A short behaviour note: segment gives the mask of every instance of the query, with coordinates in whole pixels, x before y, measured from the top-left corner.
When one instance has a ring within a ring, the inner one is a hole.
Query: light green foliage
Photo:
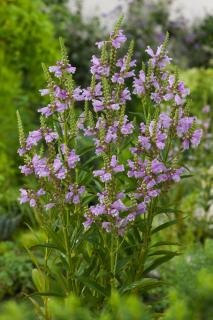
[[[4,192],[4,199],[11,198],[11,189],[13,190],[16,184],[17,165],[16,150],[18,145],[16,115],[16,109],[21,109],[24,123],[28,127],[34,121],[34,112],[35,104],[40,104],[41,102],[38,91],[44,84],[42,73],[41,62],[45,61],[50,65],[57,57],[57,41],[54,37],[54,29],[45,10],[45,6],[43,2],[39,0],[1,0],[0,11],[1,28],[0,33],[1,44],[0,49],[0,63],[1,67],[0,74],[0,152],[0,198]],[[8,194],[5,194],[6,189],[9,189]],[[18,195],[14,193],[14,199]]]
[[[169,320],[181,320],[192,319],[191,316],[192,316],[190,310],[191,309],[188,309],[186,304],[184,300],[179,300],[175,291],[174,291],[170,293],[171,307],[167,310],[164,318],[162,319]]]
[[[62,300],[59,298],[49,297],[49,319],[54,320],[65,320],[69,319],[82,320],[150,320],[158,319],[171,320],[211,320],[213,315],[212,303],[213,289],[213,241],[207,240],[204,247],[196,247],[192,250],[188,251],[182,256],[173,260],[169,268],[167,267],[163,272],[163,276],[167,278],[171,285],[169,291],[169,305],[166,309],[164,314],[153,314],[148,307],[143,304],[138,297],[131,295],[126,297],[122,297],[116,292],[113,293],[110,299],[105,301],[104,309],[100,309],[94,313],[82,304],[79,299],[72,295]],[[9,320],[12,315],[16,319],[29,320],[34,319],[34,315],[30,313],[31,308],[10,302],[0,307],[1,311],[0,320]],[[19,317],[22,313],[22,318]],[[37,319],[38,315],[35,318]]]
[[[30,99],[30,103],[32,103],[32,99],[37,101],[39,95],[35,95],[35,90],[38,90],[43,82],[41,74],[41,62],[46,61],[47,63],[51,63],[56,59],[57,55],[56,50],[57,46],[57,42],[54,38],[54,29],[45,11],[45,6],[43,2],[39,0],[32,1],[24,0],[13,1],[3,0],[1,4],[0,12],[2,21],[1,35],[2,41],[2,47],[5,53],[6,60],[10,69],[20,73],[21,86],[28,94]]]
[[[49,308],[48,319],[55,320],[114,320],[150,320],[154,319],[148,309],[136,296],[122,297],[115,292],[110,300],[111,301],[106,301],[105,309],[95,313],[90,311],[81,303],[79,299],[73,296],[72,295],[66,298],[63,302],[58,299],[54,298],[50,298],[49,304]],[[0,316],[0,320],[9,320],[13,318],[17,320],[30,320],[39,319],[39,312],[37,315],[31,312],[32,308],[26,305],[19,305],[14,302],[4,303],[0,309],[1,313]]]
[[[0,201],[3,197],[7,198],[5,191],[10,188],[16,171],[15,165],[11,156],[14,152],[15,144],[16,146],[18,141],[17,138],[16,126],[15,107],[15,97],[21,96],[21,84],[20,73],[10,68],[9,60],[7,62],[7,56],[1,44],[0,49],[0,66],[1,64],[0,73],[0,128],[1,126],[0,135]],[[10,193],[10,200],[14,193],[14,192]],[[0,11],[2,10],[0,7]]]
[[[16,237],[16,242],[21,246],[28,249],[33,246],[35,246],[40,242],[45,242],[45,236],[42,230],[37,230],[31,231],[33,230],[25,231],[21,230]]]
[[[13,296],[23,291],[28,292],[26,291],[32,290],[31,274],[32,264],[26,252],[25,253],[16,245],[12,242],[2,242],[0,246],[0,300],[6,296]]]
[[[10,302],[5,303],[0,306],[0,320],[12,320],[10,319],[19,320],[37,320],[37,318],[33,312],[32,309],[23,304],[19,304],[14,301],[10,301]]]
[[[169,295],[170,299],[170,308],[166,311],[165,320],[187,320],[189,319],[198,320],[202,319],[209,320],[213,319],[213,267],[213,240],[207,240],[204,247],[195,247],[193,251],[189,251],[181,257],[175,259],[172,264],[172,269],[168,269],[166,273],[172,284],[172,288]]]
[[[110,319],[115,320],[113,319],[120,320],[150,320],[152,319],[151,314],[148,309],[136,296],[132,295],[131,295],[127,297],[122,297],[115,292],[114,292],[111,297],[109,301],[109,305],[107,307],[108,311],[104,311],[100,318],[100,320],[106,320]]]
[[[213,118],[213,69],[204,69],[202,68],[198,69],[194,68],[186,71],[182,71],[181,74],[184,80],[190,87],[193,103],[192,107],[193,111],[198,113],[199,114],[201,113],[201,109],[206,105],[210,105],[212,110],[211,114]]]
[[[70,297],[66,298],[64,302],[57,301],[56,299],[51,299],[50,302],[49,307],[49,311],[52,320],[64,320],[68,319],[81,320],[91,320],[95,318],[93,317],[89,310],[82,306],[79,299],[73,296],[68,296]]]

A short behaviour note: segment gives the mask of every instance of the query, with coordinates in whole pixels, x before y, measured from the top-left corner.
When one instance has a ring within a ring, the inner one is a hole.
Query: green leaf
[[[52,242],[56,244],[55,245],[59,248],[62,253],[64,250],[64,241],[63,237],[62,232],[56,231],[58,232],[54,231],[51,227],[53,226],[46,225],[45,227],[45,231],[48,236],[49,240],[50,238]]]
[[[65,251],[53,244],[48,243],[46,244],[39,244],[31,246],[30,249],[32,249],[40,247],[45,248],[49,248],[58,250],[63,253],[65,253]]]
[[[45,296],[60,297],[64,297],[66,296],[55,292],[35,292],[30,295],[32,296]]]
[[[134,228],[133,230],[134,236],[137,240],[138,243],[141,243],[141,236],[137,228]]]
[[[161,255],[165,255],[173,253],[172,251],[168,250],[158,250],[153,252],[152,252],[148,254],[148,256]]]
[[[129,112],[129,114],[132,114],[143,118],[143,114],[140,112]]]
[[[179,221],[176,219],[174,220],[169,221],[165,223],[164,223],[157,227],[152,230],[152,234],[153,234],[159,231],[169,227],[170,226],[171,226],[177,223]]]
[[[122,259],[119,259],[117,263],[116,272],[118,272],[126,267],[130,262],[129,256]]]
[[[180,244],[176,242],[163,241],[159,241],[159,242],[154,243],[151,247],[163,246],[166,245],[170,246],[174,245],[179,246]]]
[[[96,154],[95,156],[89,158],[83,165],[85,167],[90,163],[97,159],[97,158]]]
[[[187,174],[189,175],[183,175],[182,174],[181,179],[193,177],[195,175],[191,174]]]
[[[83,283],[87,288],[95,290],[96,292],[104,296],[109,296],[109,292],[104,288],[98,284],[93,280],[89,278],[82,276],[78,277],[76,277],[79,281]]]
[[[171,253],[164,256],[156,259],[145,269],[143,273],[145,274],[155,269],[162,264],[170,260],[175,256],[179,255],[179,253],[173,252],[175,253]]]
[[[41,271],[37,269],[33,269],[32,272],[32,279],[34,284],[37,289],[37,290],[41,291],[44,290],[45,286],[45,281],[46,277],[44,273]]]
[[[36,300],[32,298],[28,295],[27,296],[28,298],[34,306],[35,309],[37,313],[41,315],[41,318],[42,316],[45,320],[45,314],[42,307]]]
[[[94,150],[94,146],[90,146],[85,148],[84,148],[80,154],[81,157],[87,153]]]
[[[93,183],[94,182],[98,189],[98,191],[101,191],[102,190],[102,186],[99,181],[98,181],[95,179],[93,179]]]
[[[64,294],[65,297],[69,291],[66,277],[65,277],[59,269],[60,268],[55,269],[54,268],[54,267],[53,266],[51,273],[52,277],[53,275],[54,280],[56,280],[57,285],[61,286],[59,288],[60,292],[61,291],[61,289]],[[54,272],[53,270],[54,269]]]
[[[139,280],[127,285],[127,286],[121,288],[119,291],[121,291],[121,293],[125,293],[126,292],[134,289],[139,288],[143,291],[145,291],[161,286],[167,284],[165,283],[167,282],[156,279],[148,279],[144,278],[144,279]]]
[[[165,213],[182,213],[184,212],[179,209],[171,208],[158,207],[156,208],[157,212],[156,214]]]

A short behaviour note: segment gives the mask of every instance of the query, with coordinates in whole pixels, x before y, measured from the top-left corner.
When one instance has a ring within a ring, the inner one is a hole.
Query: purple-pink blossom
[[[76,167],[77,163],[78,161],[79,163],[80,159],[79,155],[77,155],[74,149],[72,149],[69,154],[67,159],[69,168],[73,169],[74,168]]]
[[[85,187],[83,186],[79,187],[73,184],[69,185],[69,191],[66,193],[65,200],[67,203],[79,204],[80,202],[80,197],[85,191]]]
[[[110,34],[112,41],[112,46],[117,49],[119,49],[121,46],[121,44],[125,43],[127,39],[125,35],[123,34],[123,30],[118,30],[116,34],[113,32],[110,33]]]

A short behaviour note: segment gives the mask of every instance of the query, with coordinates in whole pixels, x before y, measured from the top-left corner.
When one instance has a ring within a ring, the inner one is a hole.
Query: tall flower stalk
[[[25,137],[19,116],[20,142],[19,154],[23,159],[23,164],[20,168],[22,174],[34,176],[37,189],[21,189],[20,203],[28,203],[35,210],[39,225],[47,236],[47,243],[38,245],[45,250],[45,269],[39,267],[39,276],[48,279],[48,288],[36,285],[40,295],[57,295],[65,296],[72,292],[84,299],[92,295],[94,300],[101,302],[115,289],[124,292],[156,286],[160,284],[156,279],[150,279],[149,273],[159,265],[177,255],[176,251],[163,250],[162,246],[171,244],[160,242],[153,244],[157,232],[173,224],[174,220],[161,224],[158,216],[172,211],[176,208],[161,208],[161,200],[172,185],[180,180],[186,169],[181,162],[181,153],[199,144],[202,132],[195,117],[190,114],[188,99],[189,91],[179,79],[177,73],[170,73],[168,66],[171,62],[167,52],[168,36],[155,53],[149,46],[146,51],[150,57],[148,64],[143,66],[139,74],[135,74],[136,60],[133,59],[134,43],[130,43],[125,54],[121,57],[119,50],[128,40],[120,28],[121,20],[119,21],[107,39],[96,44],[100,50],[100,56],[93,56],[91,60],[91,82],[89,87],[85,88],[76,87],[74,77],[76,70],[67,60],[66,51],[62,43],[62,59],[53,66],[44,69],[47,82],[47,88],[40,90],[41,95],[49,96],[49,104],[37,110],[41,116],[41,125],[39,129],[31,132]],[[141,106],[139,117],[131,120],[128,113],[133,95]]]

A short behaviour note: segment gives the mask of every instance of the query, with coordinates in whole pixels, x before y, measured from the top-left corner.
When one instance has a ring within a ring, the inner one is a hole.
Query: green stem
[[[115,283],[115,276],[116,264],[116,260],[117,250],[115,250],[115,232],[116,231],[112,230],[111,236],[111,240],[110,257],[110,277],[111,293],[111,295],[116,286]]]
[[[143,242],[138,257],[138,266],[136,272],[135,281],[139,280],[142,277],[144,270],[146,260],[149,249],[149,247],[151,240],[151,234],[153,218],[154,208],[155,207],[153,203],[151,203],[150,207],[147,214],[146,221],[146,225],[145,230],[143,234]]]
[[[69,219],[69,212],[67,209],[63,215],[63,230],[65,245],[66,254],[67,254],[69,270],[67,272],[67,288],[70,289],[70,282],[72,271],[72,266],[71,251],[70,247],[68,231]]]
[[[45,248],[45,258],[44,256],[45,264],[45,274],[44,283],[45,289],[44,287],[45,292],[48,292],[49,290],[48,280],[47,276],[48,264],[48,248]],[[44,302],[45,318],[46,320],[50,320],[50,316],[48,310],[48,296],[45,296],[44,298]],[[46,242],[48,245],[48,238]]]

